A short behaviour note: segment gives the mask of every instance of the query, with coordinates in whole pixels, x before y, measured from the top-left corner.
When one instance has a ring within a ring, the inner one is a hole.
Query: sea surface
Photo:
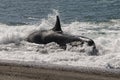
[[[120,0],[0,0],[0,59],[14,60],[23,61],[31,61],[55,64],[64,65],[91,67],[107,68],[111,68],[120,69]],[[80,52],[79,47],[73,48],[70,51],[69,46],[68,46],[67,50],[64,50],[59,47],[60,46],[55,43],[50,43],[46,45],[41,44],[41,45],[36,44],[27,42],[24,39],[32,32],[36,30],[43,29],[50,29],[54,26],[57,14],[60,17],[62,28],[65,33],[76,35],[85,36],[94,40],[97,48],[99,51],[97,56],[90,56],[87,52]]]

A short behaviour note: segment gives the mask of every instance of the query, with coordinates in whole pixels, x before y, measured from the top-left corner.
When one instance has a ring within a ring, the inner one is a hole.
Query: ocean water
[[[31,61],[55,64],[64,65],[91,67],[107,68],[111,68],[120,69],[120,13],[120,8],[119,10],[120,5],[120,1],[118,0],[65,0],[15,0],[0,0],[0,59],[7,60],[29,61]],[[50,29],[54,26],[55,22],[56,15],[59,15],[60,17],[62,28],[65,33],[76,35],[85,36],[94,40],[97,48],[99,50],[98,55],[99,56],[91,56],[88,54],[89,50],[89,48],[85,46],[83,47],[72,47],[68,45],[66,50],[61,49],[56,43],[50,43],[45,45],[41,44],[42,45],[26,42],[24,39],[32,32],[36,30],[43,29]],[[81,52],[82,48],[87,49],[86,52]]]

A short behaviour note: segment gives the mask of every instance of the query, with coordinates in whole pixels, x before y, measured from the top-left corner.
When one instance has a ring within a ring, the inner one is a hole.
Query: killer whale
[[[52,29],[48,30],[42,30],[36,31],[32,33],[28,36],[26,40],[29,42],[40,44],[46,44],[52,42],[54,42],[58,44],[63,48],[65,49],[66,48],[66,44],[71,43],[76,41],[80,42],[80,45],[84,45],[82,44],[87,43],[88,46],[93,46],[93,49],[95,53],[92,54],[96,54],[97,51],[96,48],[95,44],[93,40],[83,36],[77,36],[66,34],[62,31],[59,17],[57,15],[56,17],[56,21],[55,25]]]

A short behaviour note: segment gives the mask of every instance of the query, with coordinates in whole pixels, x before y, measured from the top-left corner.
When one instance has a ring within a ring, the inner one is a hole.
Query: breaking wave
[[[11,26],[13,25],[0,24],[0,58],[3,59],[11,59],[15,60],[32,61],[47,62],[51,63],[68,65],[79,66],[101,67],[106,68],[111,68],[110,65],[113,68],[120,68],[120,36],[120,21],[119,19],[115,20],[112,20],[108,22],[92,23],[94,22],[85,22],[75,21],[67,24],[61,21],[63,31],[66,33],[80,36],[80,35],[88,37],[94,40],[99,51],[99,56],[91,56],[87,55],[86,56],[87,52],[80,52],[80,47],[75,47],[71,49],[70,50],[70,45],[66,46],[68,47],[67,50],[64,50],[59,47],[60,46],[55,43],[50,43],[46,45],[40,45],[32,43],[29,43],[23,40],[30,34],[30,33],[36,30],[41,29],[49,29],[53,27],[55,23],[55,21],[56,15],[60,15],[57,10],[53,10],[53,14],[49,14],[47,18],[41,19],[37,24],[29,25],[17,25]]]

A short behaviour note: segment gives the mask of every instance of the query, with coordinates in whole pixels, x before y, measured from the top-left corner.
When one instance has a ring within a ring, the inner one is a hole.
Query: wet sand
[[[76,67],[60,65],[50,64],[44,64],[42,63],[40,64],[32,62],[28,62],[14,61],[4,60],[0,60],[0,80],[120,80],[120,70],[118,69],[106,69],[94,68],[86,67],[88,68],[84,67]]]

